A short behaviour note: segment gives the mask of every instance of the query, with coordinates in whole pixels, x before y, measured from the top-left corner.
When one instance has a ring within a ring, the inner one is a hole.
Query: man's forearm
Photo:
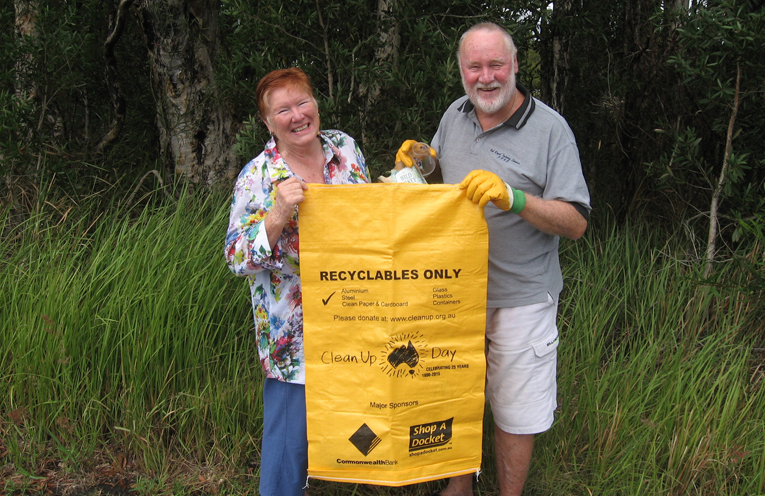
[[[549,234],[565,237],[574,240],[579,239],[585,232],[587,225],[587,220],[570,203],[558,200],[545,200],[526,193],[526,205],[522,212],[518,215],[538,229]]]

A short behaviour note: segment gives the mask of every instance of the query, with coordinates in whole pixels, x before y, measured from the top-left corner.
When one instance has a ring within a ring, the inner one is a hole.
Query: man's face
[[[517,61],[516,56],[510,53],[501,33],[490,31],[479,30],[467,35],[460,50],[460,70],[464,89],[470,100],[478,110],[487,114],[494,114],[501,111],[508,111],[507,107],[511,102],[516,90],[515,85],[515,75],[517,71]]]

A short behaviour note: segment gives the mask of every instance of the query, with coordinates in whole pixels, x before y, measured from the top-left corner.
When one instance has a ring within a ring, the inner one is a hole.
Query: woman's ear
[[[273,135],[273,132],[271,126],[270,126],[268,121],[266,118],[262,118],[261,120],[266,127],[270,134]]]

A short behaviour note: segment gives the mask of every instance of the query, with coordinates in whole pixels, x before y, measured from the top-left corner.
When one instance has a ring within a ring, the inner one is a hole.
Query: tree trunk
[[[329,28],[324,22],[322,15],[320,1],[316,0],[316,10],[320,26],[322,29],[322,37],[327,75],[328,91],[329,100],[334,101],[334,73],[333,69],[329,43]]]
[[[25,48],[15,64],[14,92],[17,100],[27,102],[34,102],[38,95],[38,88],[33,76],[34,59],[31,50]],[[36,0],[14,0],[15,18],[15,33],[18,40],[23,44],[33,44],[37,37],[37,20],[38,5]],[[33,126],[29,126],[27,122],[20,122],[17,131],[20,139],[28,143],[33,135]],[[6,160],[1,155],[0,159]]]
[[[39,75],[39,66],[42,62],[34,56],[41,51],[37,21],[40,6],[38,0],[14,0],[16,34],[22,46],[22,54],[15,63],[15,94],[18,100],[33,104],[39,112],[36,124],[23,122],[18,125],[19,138],[28,143],[44,134],[40,132],[45,124],[48,128],[47,146],[58,149],[65,134],[63,121],[54,102],[56,92],[48,93],[44,84],[41,88],[36,79]],[[38,153],[35,170],[39,170],[43,157]]]
[[[716,241],[718,225],[718,209],[723,187],[725,183],[732,151],[733,132],[740,103],[741,67],[739,60],[737,64],[736,84],[734,92],[734,99],[726,137],[726,143],[722,168],[713,194],[710,209],[710,217],[704,277],[709,277],[712,273],[714,257],[716,250]]]
[[[162,156],[168,169],[172,169],[178,177],[197,185],[210,186],[232,180],[239,169],[239,162],[232,150],[236,129],[232,110],[221,100],[214,76],[214,62],[219,49],[218,28],[218,16],[219,2],[211,0],[140,0],[139,15],[152,69],[154,91],[157,102],[157,118]]]
[[[120,0],[115,13],[110,20],[110,32],[104,44],[105,72],[105,80],[110,94],[114,114],[108,131],[102,138],[96,148],[96,152],[100,154],[117,140],[124,125],[126,114],[126,104],[119,81],[115,51],[115,47],[124,30],[125,21],[128,11],[134,0]]]
[[[688,0],[664,0],[664,6],[666,10],[670,10],[678,12],[688,12],[690,5]]]
[[[396,0],[377,0],[377,32],[379,40],[371,66],[384,72],[388,67],[397,65],[400,43],[400,38],[398,24],[393,15],[396,7]],[[368,145],[368,131],[370,120],[374,114],[373,110],[381,95],[382,90],[381,77],[373,77],[360,86],[359,93],[364,99],[364,108],[362,118],[362,146]]]
[[[541,90],[543,100],[560,113],[564,113],[566,90],[570,73],[570,58],[572,33],[570,29],[565,28],[565,19],[576,15],[574,0],[556,0],[554,4],[551,20],[548,26],[546,60],[543,64],[542,71],[544,76]]]
[[[19,39],[28,40],[34,39],[37,35],[36,20],[38,6],[36,0],[14,0],[15,18],[15,27],[16,35]],[[31,75],[33,62],[31,53],[26,53],[16,61],[15,68],[15,93],[18,98],[34,98],[36,95],[36,87]]]

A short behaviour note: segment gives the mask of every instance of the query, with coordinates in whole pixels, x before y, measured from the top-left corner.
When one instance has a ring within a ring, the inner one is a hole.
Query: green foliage
[[[222,1],[219,9],[221,53],[216,59],[222,105],[232,105],[242,126],[236,151],[245,161],[260,152],[268,136],[259,121],[253,93],[257,81],[271,69],[300,64],[312,78],[320,103],[324,127],[344,129],[359,141],[375,176],[390,167],[396,149],[404,139],[430,140],[446,107],[463,93],[454,54],[459,35],[473,23],[490,19],[511,28],[519,48],[520,80],[541,97],[552,74],[554,40],[567,40],[566,65],[560,66],[566,90],[564,113],[575,132],[597,211],[614,210],[620,220],[643,218],[672,229],[706,209],[710,182],[719,168],[736,57],[744,64],[746,89],[733,148],[735,161],[723,204],[726,241],[742,234],[733,219],[751,217],[763,170],[757,136],[762,100],[757,82],[762,80],[761,13],[740,2],[697,4],[693,12],[678,12],[646,0],[573,2],[565,15],[554,15],[547,1],[487,2],[428,0],[420,2],[393,2],[385,16],[378,15],[378,2],[366,0],[272,2]],[[119,79],[127,101],[128,117],[119,141],[102,157],[91,153],[109,125],[113,112],[105,82],[102,50],[115,4],[89,0],[81,2],[43,2],[37,17],[38,35],[29,39],[13,36],[13,6],[7,1],[0,6],[0,38],[4,49],[0,55],[0,152],[3,156],[0,172],[26,176],[38,188],[40,169],[77,187],[90,175],[111,181],[111,176],[142,175],[158,158],[156,109],[145,42],[151,43],[151,32],[144,39],[134,11],[130,12],[125,32],[116,47]],[[691,131],[701,140],[697,153],[680,139]],[[700,163],[679,170],[677,159],[695,154]],[[162,2],[151,2],[151,9],[162,10]],[[393,33],[398,37],[394,46],[386,36]],[[386,57],[384,48],[396,48]]]
[[[761,325],[748,319],[762,313],[761,293],[741,298],[735,282],[748,277],[732,263],[723,270],[730,285],[713,288],[700,285],[702,265],[682,259],[682,236],[662,240],[640,228],[619,230],[610,228],[591,234],[581,243],[565,243],[563,255],[567,288],[560,311],[563,319],[559,365],[559,420],[550,433],[541,436],[537,448],[538,494],[571,494],[761,494],[765,483],[760,468],[765,461],[765,443],[751,433],[761,418],[765,397],[761,396],[762,375],[756,372]],[[567,481],[569,491],[558,489]]]
[[[70,192],[91,183],[88,177],[97,176],[107,180],[109,175],[135,174],[142,171],[135,164],[153,163],[151,147],[155,136],[153,99],[149,96],[147,63],[134,22],[128,25],[122,44],[118,46],[118,55],[124,75],[122,85],[128,101],[127,125],[121,141],[104,156],[95,156],[93,150],[109,127],[113,112],[110,96],[104,80],[103,46],[109,28],[110,2],[89,0],[82,2],[34,2],[34,31],[26,36],[15,36],[13,26],[13,8],[0,10],[0,24],[9,19],[11,29],[0,34],[0,43],[4,48],[0,62],[0,173],[5,179],[3,187],[12,184],[10,196],[18,197],[40,187],[42,179],[54,177]]]
[[[8,1],[4,2],[0,2],[0,91],[13,92],[15,88],[14,81],[15,72],[11,70],[16,61],[14,50],[14,41],[13,36],[15,19],[14,16],[14,8],[11,2]]]
[[[140,494],[190,494],[194,491],[239,494],[255,493],[259,450],[262,408],[258,397],[262,375],[257,358],[246,280],[234,277],[225,266],[222,249],[228,198],[180,194],[178,202],[155,201],[152,207],[111,205],[104,211],[95,198],[59,218],[44,212],[5,234],[0,245],[0,350],[0,452],[5,472],[4,491],[33,491],[51,462],[75,478],[94,471],[97,462],[119,467],[119,457],[128,460],[133,489]],[[609,226],[597,226],[580,243],[564,242],[562,258],[567,286],[560,305],[559,407],[553,429],[538,437],[526,494],[616,495],[693,494],[700,492],[732,496],[763,493],[765,394],[761,367],[762,293],[739,294],[740,281],[749,275],[734,263],[725,265],[723,277],[729,284],[712,287],[699,285],[701,264],[678,257],[686,251],[681,237],[663,239],[644,230]],[[311,494],[404,495],[429,494],[439,483],[397,489],[311,481]],[[498,488],[489,443],[479,493],[492,495]],[[491,417],[487,415],[486,444],[491,438]],[[0,228],[9,221],[7,211],[0,215]]]
[[[661,130],[675,143],[673,149],[660,160],[653,161],[647,169],[670,196],[670,201],[685,205],[693,212],[706,213],[721,176],[728,130],[732,115],[737,76],[740,70],[740,103],[734,124],[731,153],[721,187],[721,233],[733,252],[738,246],[745,252],[751,249],[756,240],[748,235],[752,230],[744,230],[740,220],[747,219],[749,224],[765,222],[762,193],[765,182],[765,146],[759,130],[765,125],[765,100],[762,96],[765,77],[765,60],[761,48],[765,42],[765,18],[761,8],[750,12],[745,1],[724,1],[694,12],[678,30],[680,37],[679,51],[667,60],[682,77],[681,93],[687,103],[687,111],[678,115],[674,121],[664,123]],[[691,222],[697,232],[703,228],[703,222]]]
[[[22,168],[21,164],[27,165],[29,161],[27,148],[28,144],[18,138],[17,127],[20,122],[30,122],[34,111],[34,107],[31,101],[23,95],[19,98],[13,92],[5,91],[0,91],[0,158],[0,177],[5,177],[13,172]]]
[[[562,113],[575,133],[585,174],[590,188],[596,215],[612,211],[619,222],[642,219],[658,224],[664,220],[665,209],[656,206],[657,196],[646,176],[643,166],[671,148],[672,144],[666,135],[658,135],[649,131],[657,127],[657,122],[671,121],[684,103],[677,98],[678,76],[665,62],[676,46],[674,27],[676,23],[675,12],[660,7],[662,3],[646,0],[631,0],[608,2],[587,0],[580,2],[567,2],[570,9],[542,18],[541,45],[543,84],[556,79],[564,88]],[[669,224],[679,221],[673,217]]]
[[[32,34],[18,37],[15,50],[17,60],[16,75],[16,90],[26,90],[37,106],[33,120],[21,121],[22,125],[31,132],[42,142],[47,141],[74,147],[81,144],[81,137],[90,130],[81,127],[84,115],[88,110],[82,103],[84,96],[102,73],[98,51],[100,40],[93,31],[79,29],[82,13],[77,11],[74,6],[45,3],[39,6],[33,18],[35,28]]]
[[[659,3],[640,0],[612,2],[576,1],[542,18],[540,42],[544,83],[556,76],[565,88],[563,113],[574,130],[593,199],[594,217],[613,211],[618,221],[644,222],[670,233],[682,228],[697,253],[703,253],[707,243],[711,205],[722,171],[737,71],[741,67],[741,101],[735,123],[728,168],[722,182],[717,214],[720,228],[717,245],[718,257],[742,256],[756,248],[756,241],[741,228],[739,218],[754,222],[765,217],[760,199],[765,176],[763,141],[759,131],[763,126],[763,88],[765,61],[759,47],[763,46],[762,9],[752,8],[749,2],[694,2],[692,11],[675,3]],[[550,71],[555,67],[565,72],[559,75]]]
[[[73,458],[70,469],[87,468],[87,461],[112,444],[141,457],[141,465],[148,473],[161,474],[169,470],[174,452],[201,464],[221,453],[237,465],[253,447],[253,437],[259,435],[250,413],[257,410],[260,370],[254,343],[248,337],[251,317],[245,281],[234,281],[223,262],[221,232],[228,215],[226,199],[181,194],[179,202],[129,211],[117,205],[97,216],[98,203],[55,224],[46,216],[31,219],[8,232],[0,250],[0,284],[6,302],[0,310],[0,371],[4,401],[0,412],[9,461],[33,473],[39,455],[51,448],[61,457]]]
[[[519,46],[530,39],[535,17],[527,15],[520,24],[515,21],[516,12],[507,6],[491,3],[479,5],[466,1],[454,2],[432,1],[415,4],[408,2],[392,2],[393,7],[386,17],[377,16],[377,2],[350,0],[320,5],[308,0],[288,3],[250,2],[239,0],[225,0],[220,14],[228,54],[220,67],[220,82],[226,93],[234,102],[240,119],[247,123],[240,135],[239,154],[248,149],[251,158],[260,152],[256,142],[266,139],[265,131],[261,132],[253,93],[258,80],[271,70],[296,65],[304,69],[310,76],[320,102],[322,127],[343,129],[359,142],[375,177],[392,166],[395,152],[405,139],[431,140],[443,113],[451,102],[463,94],[455,55],[459,36],[469,26],[482,20],[499,21],[518,32]],[[398,41],[391,57],[381,57],[380,52],[387,46],[385,37],[394,26]]]
[[[244,122],[237,135],[237,139],[234,145],[234,150],[237,156],[241,157],[243,160],[248,161],[260,154],[263,150],[265,144],[268,140],[269,136],[266,128],[257,115],[250,115]]]

